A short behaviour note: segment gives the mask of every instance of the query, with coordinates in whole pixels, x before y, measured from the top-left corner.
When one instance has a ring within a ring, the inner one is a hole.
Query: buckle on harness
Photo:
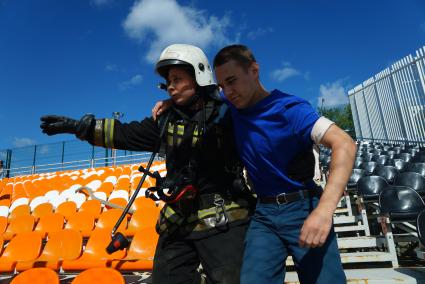
[[[279,206],[280,205],[287,203],[286,195],[285,193],[281,193],[277,195],[276,198],[276,202]]]
[[[224,203],[224,199],[218,194],[215,194],[214,197],[214,202],[213,202],[216,207],[215,206],[216,211],[215,222],[216,222],[215,226],[219,226],[226,225],[228,222],[228,216],[225,207]],[[224,217],[224,219],[222,219],[222,214]],[[221,213],[220,211],[221,208]]]

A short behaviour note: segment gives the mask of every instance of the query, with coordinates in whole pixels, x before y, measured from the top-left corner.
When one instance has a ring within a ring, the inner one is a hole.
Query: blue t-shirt
[[[290,192],[305,187],[300,183],[292,180],[287,176],[286,169],[296,154],[312,148],[313,142],[310,135],[315,122],[319,119],[319,115],[305,99],[283,93],[278,90],[273,90],[269,95],[251,107],[239,110],[225,99],[230,108],[234,126],[234,131],[237,148],[252,181],[258,196],[274,196],[283,192]]]

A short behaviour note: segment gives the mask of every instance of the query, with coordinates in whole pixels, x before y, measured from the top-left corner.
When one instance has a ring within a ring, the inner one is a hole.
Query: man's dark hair
[[[257,62],[251,50],[244,45],[236,44],[234,45],[230,45],[225,47],[218,52],[215,57],[213,64],[214,68],[222,65],[232,60],[233,60],[245,70],[249,68],[253,62]]]

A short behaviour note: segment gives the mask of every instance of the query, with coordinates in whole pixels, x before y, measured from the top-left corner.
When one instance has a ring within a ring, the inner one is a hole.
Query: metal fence
[[[416,56],[409,55],[396,62],[387,68],[357,86],[348,92],[355,127],[356,137],[361,140],[406,142],[415,143],[425,146],[425,46],[416,51]]]
[[[82,142],[78,140],[73,140],[58,143],[44,144],[12,149],[0,150],[0,160],[4,160],[4,167],[2,175],[11,177],[15,176],[32,174],[36,173],[79,169],[95,167],[145,162],[149,159],[151,153],[147,152],[139,152],[107,149],[100,147],[92,146],[86,142]]]

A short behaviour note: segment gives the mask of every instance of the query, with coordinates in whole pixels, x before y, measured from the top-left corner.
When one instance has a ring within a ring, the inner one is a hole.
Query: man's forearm
[[[342,141],[335,143],[332,148],[332,155],[330,165],[329,175],[326,186],[319,203],[318,207],[329,212],[331,214],[333,214],[344,191],[352,170],[352,166],[354,163],[356,146],[351,139],[342,139]]]

